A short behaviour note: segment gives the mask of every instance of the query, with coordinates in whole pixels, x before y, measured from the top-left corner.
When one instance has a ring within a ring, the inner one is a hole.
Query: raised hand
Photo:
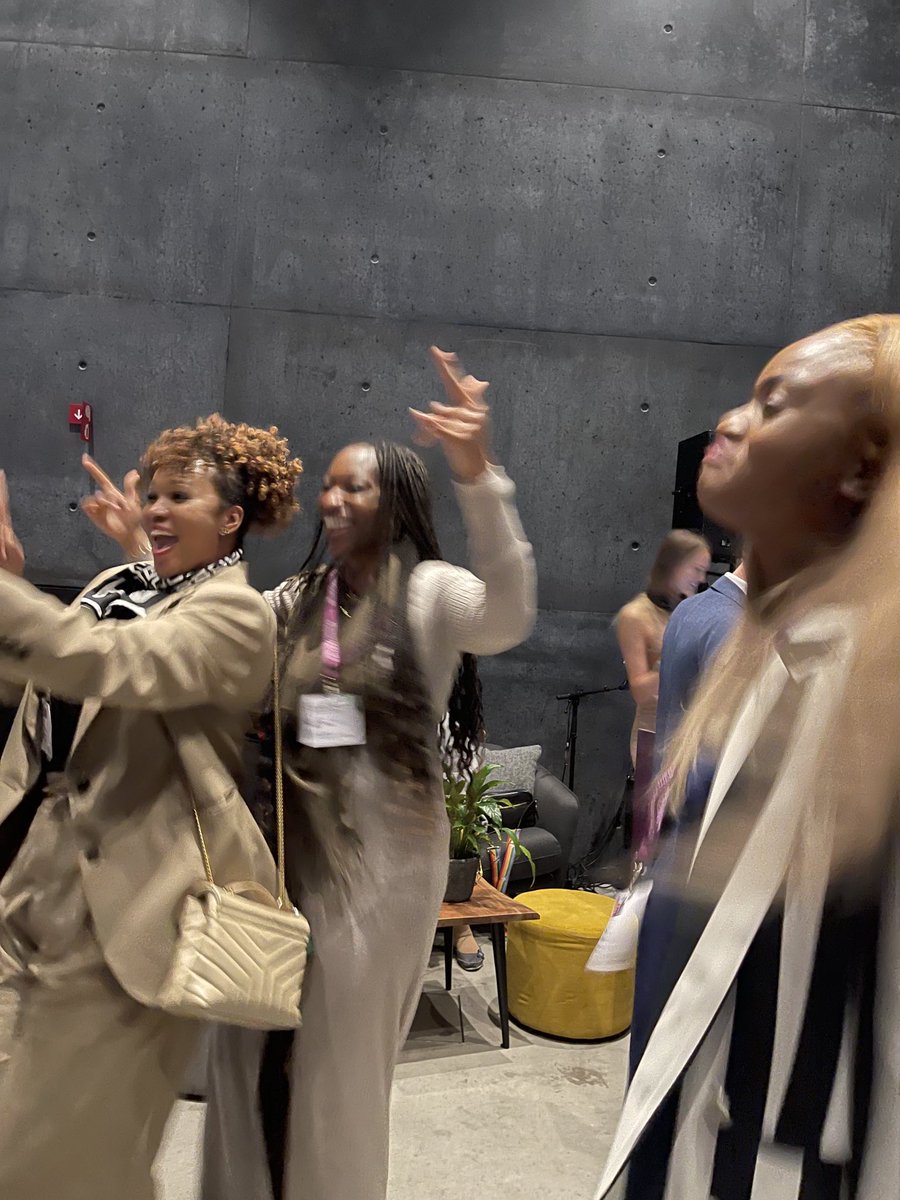
[[[24,572],[25,556],[23,548],[13,529],[6,476],[5,471],[0,470],[0,568],[15,576],[21,577]]]
[[[80,501],[82,510],[102,533],[118,543],[129,558],[145,557],[149,552],[147,541],[141,527],[141,500],[138,492],[139,474],[135,469],[127,473],[121,491],[89,454],[83,454],[81,463],[98,486],[98,491]]]
[[[456,355],[432,346],[429,353],[446,392],[450,404],[431,403],[428,413],[410,409],[416,423],[419,443],[425,445],[440,444],[456,477],[463,481],[473,481],[483,474],[489,463],[489,408],[483,398],[490,384],[464,372]]]

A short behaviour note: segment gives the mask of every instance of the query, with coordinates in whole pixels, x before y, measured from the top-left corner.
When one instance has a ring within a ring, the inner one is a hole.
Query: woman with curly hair
[[[293,493],[300,466],[274,432],[209,418],[188,429],[167,430],[149,447],[142,461],[142,530],[153,559],[103,572],[68,609],[23,581],[24,553],[15,535],[3,478],[0,493],[0,682],[21,695],[17,717],[0,764],[0,1194],[19,1200],[151,1200],[151,1166],[201,1026],[156,1007],[173,958],[181,902],[204,871],[191,802],[200,810],[211,862],[222,876],[275,885],[272,857],[235,784],[246,726],[270,679],[274,634],[272,610],[248,584],[241,558],[245,531],[283,527],[297,508]],[[102,519],[113,525],[124,513],[109,506]]]
[[[900,1195],[900,1145],[896,1136],[900,1079],[900,566],[900,316],[874,315],[833,326],[781,350],[761,372],[748,403],[722,417],[700,474],[698,496],[711,519],[747,537],[748,609],[699,689],[667,753],[674,810],[679,810],[693,772],[718,764],[700,821],[678,832],[685,858],[677,920],[659,975],[666,1000],[630,1084],[612,1151],[595,1197],[604,1200],[627,1167],[627,1200],[887,1200]]]
[[[453,355],[431,350],[451,402],[414,415],[424,442],[440,443],[454,474],[456,493],[468,529],[474,573],[442,561],[433,523],[427,470],[418,455],[400,445],[349,444],[332,459],[320,493],[320,535],[304,568],[267,595],[279,621],[282,723],[284,731],[288,868],[293,895],[310,922],[314,950],[304,982],[302,1028],[295,1034],[262,1036],[245,1030],[218,1030],[211,1063],[204,1187],[209,1200],[384,1200],[387,1186],[390,1094],[395,1063],[416,1007],[447,878],[449,832],[441,780],[442,760],[460,772],[471,769],[483,738],[481,696],[474,655],[499,653],[523,641],[533,625],[536,601],[533,555],[514,508],[514,485],[489,459],[486,384],[462,374]]]

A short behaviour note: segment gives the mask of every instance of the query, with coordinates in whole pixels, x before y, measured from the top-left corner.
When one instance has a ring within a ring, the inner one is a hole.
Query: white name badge
[[[365,715],[360,696],[336,694],[309,694],[300,696],[298,708],[298,741],[302,744],[314,748],[321,748],[366,745]]]

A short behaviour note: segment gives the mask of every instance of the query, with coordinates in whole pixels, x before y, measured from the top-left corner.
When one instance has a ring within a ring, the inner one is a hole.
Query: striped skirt
[[[764,1119],[772,1065],[781,961],[782,918],[772,917],[759,929],[726,1001],[691,1063],[652,1119],[630,1158],[625,1200],[855,1200],[873,1139],[892,1137],[894,1153],[879,1147],[879,1159],[896,1162],[883,1187],[866,1188],[865,1195],[887,1200],[900,1196],[900,1095],[874,1126],[871,1120],[876,1061],[874,1051],[878,990],[898,988],[898,979],[878,979],[879,940],[883,938],[881,905],[874,903],[849,912],[832,902],[823,914],[803,1025],[773,1137],[763,1137]]]

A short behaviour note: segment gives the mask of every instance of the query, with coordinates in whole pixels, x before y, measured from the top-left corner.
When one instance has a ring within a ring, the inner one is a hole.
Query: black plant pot
[[[473,857],[449,860],[448,879],[444,901],[451,903],[461,903],[469,900],[473,891],[479,867],[479,857]]]

